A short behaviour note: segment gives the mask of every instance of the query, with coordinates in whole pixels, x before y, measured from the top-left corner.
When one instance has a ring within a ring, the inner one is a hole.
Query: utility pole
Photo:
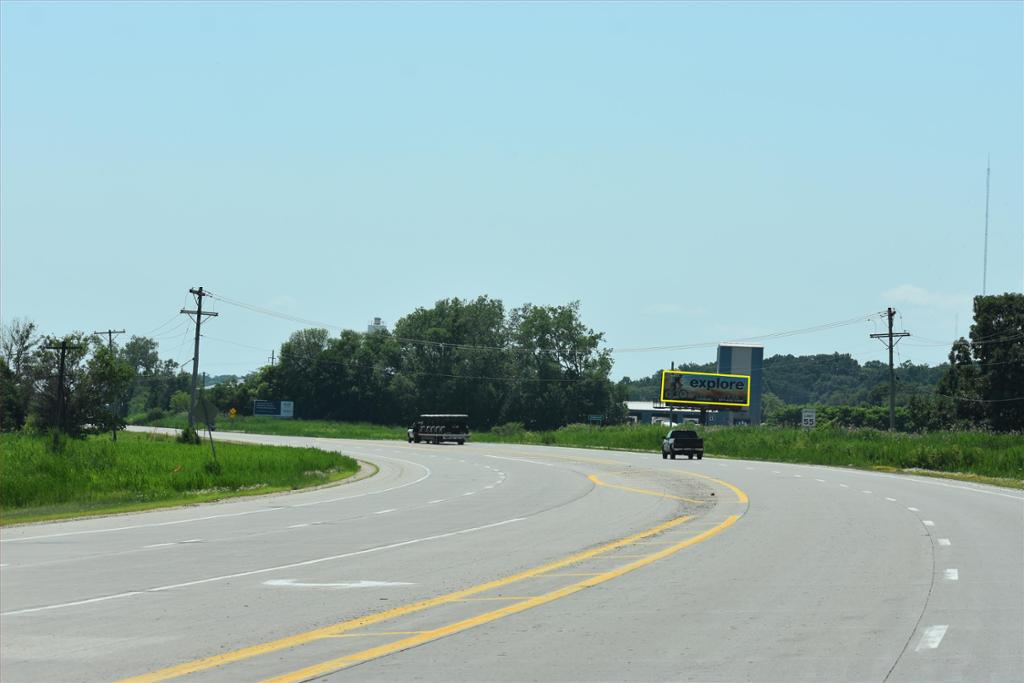
[[[65,383],[65,379],[66,355],[68,350],[82,350],[84,347],[76,345],[70,345],[66,339],[63,339],[59,346],[49,346],[43,347],[44,349],[60,351],[59,362],[58,385],[58,429],[54,436],[54,442],[55,448],[59,441],[59,434],[66,432],[65,417],[66,410]]]
[[[100,335],[106,334],[108,337],[108,350],[113,354],[113,336],[125,333],[125,330],[115,330],[109,329],[106,331],[94,331],[93,334]],[[112,427],[112,441],[116,441],[117,431],[116,427]],[[111,409],[113,412],[113,405],[111,405]]]
[[[216,312],[202,313],[202,301],[204,296],[210,296],[204,290],[202,286],[195,288],[190,288],[189,292],[195,296],[197,305],[195,310],[180,309],[182,314],[195,315],[195,334],[192,379],[192,385],[188,424],[190,429],[194,431],[195,417],[195,408],[197,396],[197,387],[199,360],[200,330],[203,316],[212,317],[219,316]]]
[[[272,350],[272,353],[270,358],[269,358],[272,368],[275,364],[275,350]]]
[[[889,358],[890,389],[889,404],[889,431],[895,431],[895,378],[893,356],[895,346],[901,338],[912,336],[907,332],[893,332],[893,322],[896,310],[890,307],[887,309],[888,325],[888,332],[868,335],[872,338],[884,339],[883,343],[887,346]]]
[[[108,349],[112,351],[112,344],[113,336],[116,335],[125,333],[125,330],[108,330],[106,331],[94,331],[93,334],[100,335],[104,335],[104,334],[108,336]]]

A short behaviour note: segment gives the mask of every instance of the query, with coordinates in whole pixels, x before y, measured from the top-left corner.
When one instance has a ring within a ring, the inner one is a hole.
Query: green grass
[[[345,478],[358,471],[358,464],[350,457],[317,449],[222,443],[216,444],[219,468],[212,467],[208,441],[199,446],[176,443],[175,439],[150,434],[120,433],[115,444],[106,435],[80,440],[66,440],[60,452],[51,451],[49,439],[19,434],[0,434],[0,524],[7,524],[163,507],[309,487]]]
[[[922,434],[891,433],[870,429],[845,429],[823,428],[808,430],[797,428],[763,427],[698,428],[704,438],[707,452],[712,455],[757,460],[907,471],[1024,488],[1024,437],[1020,434],[997,434],[985,432],[937,432]],[[487,432],[473,432],[471,441],[617,449],[658,452],[667,427],[652,425],[630,425],[601,427],[577,424],[551,431],[531,432],[510,423]],[[405,428],[312,420],[284,420],[269,418],[239,417],[232,421],[222,416],[217,423],[217,429],[273,434],[372,439],[405,439]],[[184,415],[152,423],[156,426],[184,427]]]
[[[406,427],[376,425],[368,423],[347,423],[322,420],[303,420],[266,417],[239,416],[232,418],[221,415],[216,420],[215,432],[236,432],[292,436],[363,439],[371,440],[402,439],[406,437]],[[144,420],[142,415],[129,417],[129,424],[143,424],[150,426],[183,429],[187,423],[187,415],[182,413],[155,420]]]
[[[996,434],[984,432],[939,432],[923,434],[890,433],[869,429],[814,429],[760,427],[698,428],[704,438],[706,451],[710,454],[743,459],[853,467],[867,469],[926,470],[933,473],[961,473],[968,479],[983,477],[988,481],[1024,488],[1024,438],[1019,434]],[[667,427],[649,425],[597,427],[585,425],[571,425],[555,431],[535,432],[513,430],[475,434],[473,438],[478,441],[621,449],[658,452]]]

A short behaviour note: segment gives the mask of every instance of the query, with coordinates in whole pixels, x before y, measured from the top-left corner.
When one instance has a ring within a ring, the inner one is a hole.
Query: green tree
[[[972,352],[979,365],[977,381],[979,393],[983,401],[984,413],[988,424],[997,431],[1024,431],[1024,346],[1024,294],[1007,293],[1002,295],[980,296],[974,298],[974,323],[970,330]]]
[[[100,433],[111,432],[116,440],[116,431],[123,429],[125,425],[120,407],[121,402],[132,382],[134,375],[132,367],[98,339],[93,338],[93,352],[86,365],[86,376],[82,387],[85,418],[90,429]]]
[[[46,336],[35,353],[37,361],[33,369],[35,390],[33,394],[28,420],[35,429],[46,432],[59,431],[69,436],[78,437],[84,434],[92,409],[85,362],[91,342],[98,342],[98,338],[91,338],[80,332],[75,332],[62,339]],[[53,348],[60,346],[62,342],[68,342],[64,361],[63,388],[60,387],[60,351]]]
[[[4,414],[0,418],[0,424],[3,430],[19,429],[23,425],[28,414],[34,393],[37,361],[36,350],[39,338],[35,324],[27,319],[14,319],[0,330],[0,353],[6,370],[0,383],[0,388]]]

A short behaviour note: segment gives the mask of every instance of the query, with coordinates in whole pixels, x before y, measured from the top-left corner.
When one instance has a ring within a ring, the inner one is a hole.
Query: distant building
[[[375,317],[368,325],[367,329],[367,333],[370,333],[378,331],[387,331],[387,327],[382,321],[381,317]]]
[[[708,414],[708,423],[715,425],[746,425],[757,426],[761,424],[761,405],[763,381],[763,346],[755,344],[733,343],[722,343],[718,345],[717,373],[750,375],[750,406],[741,410],[720,410]]]
[[[629,420],[637,424],[668,424],[670,419],[677,424],[686,421],[697,423],[700,413],[699,409],[683,408],[676,407],[671,410],[666,404],[652,401],[625,401]]]

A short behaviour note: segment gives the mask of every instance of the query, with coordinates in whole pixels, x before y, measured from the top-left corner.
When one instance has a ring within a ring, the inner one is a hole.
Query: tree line
[[[610,423],[624,420],[623,391],[608,378],[613,364],[608,350],[601,348],[604,336],[583,324],[578,301],[559,306],[524,305],[508,311],[501,300],[483,296],[474,300],[444,299],[429,308],[419,308],[395,322],[394,329],[362,333],[346,330],[333,337],[326,329],[310,328],[294,332],[280,347],[279,360],[241,378],[219,383],[204,392],[204,402],[215,412],[249,413],[254,399],[291,400],[298,418],[399,424],[413,421],[421,413],[469,413],[473,428],[486,428],[506,422],[520,422],[532,429],[550,429],[598,415]],[[34,323],[17,320],[4,328],[0,385],[3,391],[2,429],[61,429],[72,436],[124,426],[125,417],[156,419],[168,411],[188,410],[191,377],[172,361],[159,359],[157,342],[135,335],[122,347],[105,345],[100,337],[76,332],[63,339],[77,349],[67,355],[64,392],[57,391],[58,371],[55,353],[45,348],[62,340],[38,335]],[[59,408],[53,404],[63,395],[66,425],[58,425]],[[206,411],[200,408],[196,417],[202,422]]]
[[[1024,431],[1024,294],[1004,294],[974,298],[974,321],[968,337],[954,341],[947,362],[936,366],[905,361],[896,367],[896,426],[899,431],[926,431],[987,428],[998,431]],[[833,353],[802,356],[775,355],[763,360],[763,416],[765,423],[786,426],[800,425],[802,407],[817,407],[818,420],[844,427],[888,428],[889,369],[886,363],[872,361],[862,364],[848,354]],[[661,370],[637,380],[623,378],[622,383],[630,400],[657,400],[660,396]],[[677,363],[677,369],[715,372],[713,363]]]
[[[552,429],[600,415],[607,424],[625,421],[625,399],[657,399],[661,371],[639,380],[610,381],[612,358],[600,334],[581,321],[578,301],[559,306],[524,305],[508,310],[500,300],[482,296],[473,300],[443,299],[430,308],[419,308],[395,322],[394,329],[332,334],[322,328],[297,330],[280,347],[278,362],[208,388],[198,418],[232,409],[247,415],[254,399],[294,400],[296,417],[392,424],[410,423],[420,413],[468,413],[476,430],[516,421],[531,430]],[[15,319],[0,335],[0,429],[60,430],[74,436],[120,429],[129,415],[142,421],[189,409],[191,376],[172,361],[160,359],[156,340],[136,335],[122,346],[79,332],[60,338],[40,335],[33,322]],[[1000,431],[1024,431],[1024,294],[976,297],[970,335],[953,343],[948,363],[935,367],[905,362],[897,370],[897,427],[909,431],[985,428]],[[774,356],[765,360],[765,420],[770,424],[798,424],[800,406],[821,406],[821,418],[838,425],[884,427],[888,368],[877,361],[861,364],[845,353],[808,356]],[[59,389],[59,344],[66,343],[64,387]],[[677,365],[687,370],[714,371],[714,363]]]
[[[40,334],[34,321],[16,319],[3,327],[0,342],[0,430],[11,431],[27,427],[38,432],[59,431],[76,438],[90,432],[115,431],[124,427],[126,414],[169,409],[173,398],[190,388],[190,375],[181,371],[173,361],[159,359],[157,341],[135,335],[123,346],[111,343],[99,336],[77,332],[61,337]],[[62,373],[59,347],[63,345],[66,350]]]
[[[280,346],[279,361],[238,380],[218,384],[207,392],[210,401],[221,410],[248,407],[254,397],[294,401],[296,417],[392,424],[408,423],[423,413],[469,413],[473,428],[487,428],[508,422],[521,422],[531,429],[550,429],[599,415],[611,423],[624,420],[623,392],[609,377],[613,365],[608,349],[602,349],[603,334],[586,326],[580,318],[579,301],[559,306],[524,305],[507,311],[502,301],[483,296],[473,300],[443,299],[430,308],[419,308],[398,320],[393,329],[365,332],[343,331],[333,338],[326,329],[309,328],[295,332]]]

